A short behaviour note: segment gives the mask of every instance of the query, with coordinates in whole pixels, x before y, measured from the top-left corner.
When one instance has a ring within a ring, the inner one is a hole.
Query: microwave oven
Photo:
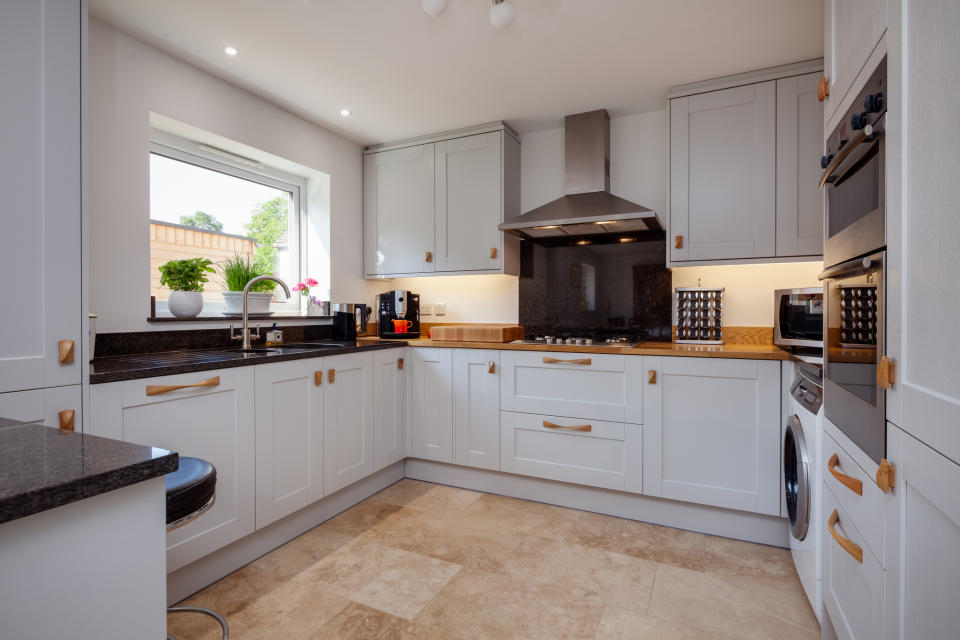
[[[823,348],[823,336],[824,320],[823,287],[808,288],[784,289],[774,291],[774,324],[773,341],[775,345],[791,347],[808,347]]]

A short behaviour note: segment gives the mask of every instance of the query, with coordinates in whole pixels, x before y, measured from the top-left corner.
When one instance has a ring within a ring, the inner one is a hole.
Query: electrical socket
[[[422,302],[420,305],[420,315],[433,315],[434,311],[434,305],[431,303]]]
[[[434,305],[434,312],[436,316],[441,316],[446,314],[446,302],[436,302]]]

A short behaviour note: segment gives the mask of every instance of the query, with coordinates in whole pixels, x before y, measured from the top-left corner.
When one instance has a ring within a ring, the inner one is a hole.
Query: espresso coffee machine
[[[378,294],[378,331],[381,338],[415,339],[420,337],[420,303],[419,295],[405,290],[393,290]],[[393,320],[406,321],[407,327],[405,333]]]

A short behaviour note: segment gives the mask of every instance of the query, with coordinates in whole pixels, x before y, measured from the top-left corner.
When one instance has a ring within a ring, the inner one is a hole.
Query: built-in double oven
[[[824,325],[824,412],[826,417],[878,464],[886,454],[885,394],[890,362],[884,357],[885,339],[885,172],[886,62],[885,58],[866,82],[850,108],[828,139],[821,164],[824,169],[820,185],[824,189],[826,210],[823,283]]]

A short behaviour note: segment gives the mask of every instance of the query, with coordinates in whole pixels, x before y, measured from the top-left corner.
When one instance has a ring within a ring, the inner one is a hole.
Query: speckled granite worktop
[[[54,428],[0,418],[0,524],[165,475],[178,469],[179,454],[165,450],[95,436],[60,431]]]

